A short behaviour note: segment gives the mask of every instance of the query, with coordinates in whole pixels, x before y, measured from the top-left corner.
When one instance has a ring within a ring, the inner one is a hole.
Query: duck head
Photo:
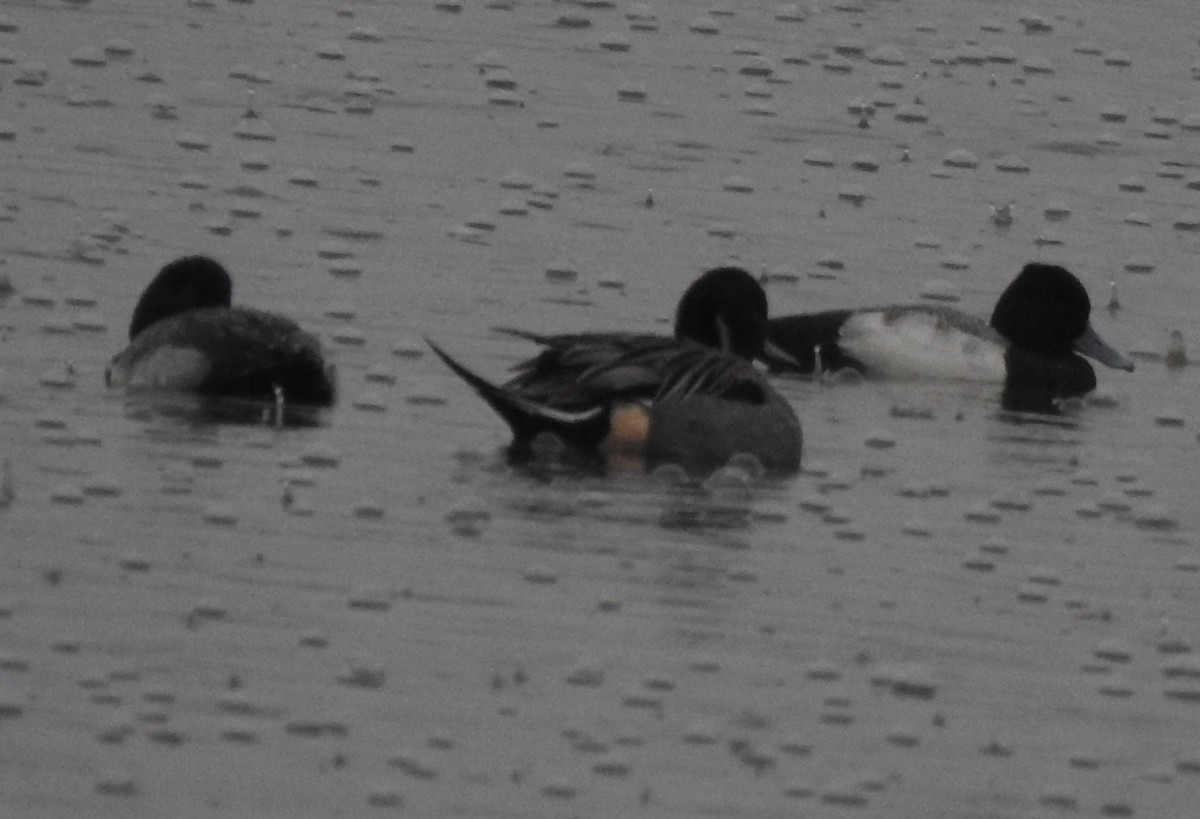
[[[1086,290],[1078,278],[1063,267],[1039,263],[1026,265],[999,298],[990,320],[991,326],[1015,347],[1051,358],[1059,358],[1079,353],[1114,368],[1134,370],[1133,363],[1101,339],[1090,324],[1091,303]]]
[[[159,321],[181,313],[204,308],[231,306],[232,285],[229,274],[217,261],[204,256],[188,256],[177,259],[164,266],[143,292],[133,312],[129,330],[130,339],[136,337],[142,330]]]
[[[685,292],[678,305],[675,323],[675,337],[684,338],[752,360],[762,352],[766,336],[768,313],[767,298],[759,282],[744,269],[730,266],[709,270],[698,278]]]

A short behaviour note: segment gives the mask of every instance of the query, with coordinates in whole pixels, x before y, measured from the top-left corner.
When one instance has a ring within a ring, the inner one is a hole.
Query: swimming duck
[[[510,426],[514,437],[511,452],[521,457],[538,434],[549,431],[576,450],[599,454],[610,461],[631,457],[642,464],[671,462],[719,466],[740,452],[754,455],[769,471],[792,472],[799,468],[802,440],[801,427],[790,405],[751,362],[762,353],[767,323],[767,297],[754,277],[740,268],[724,267],[705,272],[684,293],[676,312],[674,337],[653,334],[599,333],[552,335],[505,331],[543,346],[542,353],[516,366],[513,378],[497,386],[465,368],[430,340],[426,340],[441,359],[481,395]]]
[[[834,310],[775,318],[769,322],[768,340],[791,358],[774,359],[768,351],[763,357],[775,369],[809,372],[851,368],[873,379],[943,378],[1002,384],[1006,398],[1033,395],[1049,399],[1082,395],[1096,388],[1095,372],[1080,353],[1116,369],[1134,370],[1134,363],[1103,341],[1090,325],[1091,304],[1086,289],[1074,275],[1061,266],[1033,263],[1026,265],[998,299],[989,322],[947,306],[920,305]]]
[[[204,256],[186,256],[166,264],[145,289],[135,307],[129,329],[130,344],[112,359],[106,371],[106,383],[111,387],[181,391],[210,396],[325,406],[332,404],[336,395],[333,368],[325,363],[318,340],[289,318],[257,309],[231,306],[232,284],[229,274],[217,261]]]

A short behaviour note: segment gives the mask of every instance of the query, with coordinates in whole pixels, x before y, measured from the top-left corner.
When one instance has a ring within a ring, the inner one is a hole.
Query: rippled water
[[[1195,368],[1169,371],[1160,360],[1168,331],[1196,315],[1194,205],[1193,42],[1123,4],[1040,3],[1036,10],[930,2],[833,4],[798,22],[776,19],[775,8],[660,1],[653,31],[630,3],[349,4],[191,3],[151,10],[132,3],[0,5],[4,126],[13,136],[0,145],[0,271],[12,285],[0,313],[0,802],[9,816],[247,815],[556,815],[1191,816],[1200,773]],[[1031,257],[1067,263],[1089,286],[1101,335],[1142,355],[1136,373],[1100,372],[1101,394],[1055,418],[1004,414],[990,391],[961,385],[779,382],[805,424],[805,470],[795,478],[756,481],[732,470],[689,482],[506,464],[504,425],[422,347],[426,333],[491,377],[532,351],[491,329],[665,329],[677,295],[698,270],[731,259],[774,275],[767,289],[776,312],[914,298],[931,284],[985,315],[1013,271]],[[190,403],[107,393],[101,380],[141,286],[175,254],[217,254],[235,274],[235,300],[288,313],[320,333],[340,371],[343,399],[312,426],[286,429],[207,416]],[[946,52],[1011,48],[1016,60],[947,64]],[[919,97],[931,119],[905,123],[885,104]],[[886,97],[865,130],[847,106],[862,95]],[[1014,226],[993,225],[989,206],[1016,201]],[[882,44],[898,47],[905,65],[870,61]],[[980,160],[974,169],[941,162],[961,147]],[[1008,155],[1021,155],[1030,173],[995,170]],[[1113,280],[1123,308],[1103,311]]]

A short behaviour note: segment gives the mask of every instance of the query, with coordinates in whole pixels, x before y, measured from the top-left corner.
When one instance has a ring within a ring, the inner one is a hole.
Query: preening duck
[[[677,307],[674,337],[653,334],[595,333],[552,335],[507,331],[543,346],[542,353],[516,366],[513,378],[497,386],[471,371],[430,341],[430,345],[448,366],[479,393],[508,424],[513,432],[512,452],[522,454],[537,435],[550,431],[574,449],[604,456],[633,456],[645,464],[672,462],[718,466],[740,452],[753,455],[770,471],[791,472],[799,468],[802,440],[801,427],[792,408],[751,362],[762,353],[767,325],[767,300],[760,284],[741,268],[723,267],[707,271],[688,288]]]
[[[333,368],[326,363],[318,340],[287,317],[253,308],[232,306],[232,283],[229,275],[219,262],[204,256],[187,256],[166,264],[145,289],[135,307],[129,329],[130,344],[112,359],[105,373],[108,386],[186,392],[209,396],[326,406],[333,403],[336,393]]]

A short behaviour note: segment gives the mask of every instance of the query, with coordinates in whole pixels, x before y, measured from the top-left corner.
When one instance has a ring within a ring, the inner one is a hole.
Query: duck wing
[[[765,398],[765,382],[761,374],[744,359],[692,342],[656,335],[610,334],[579,334],[560,336],[524,336],[546,346],[541,354],[517,366],[515,375],[505,386],[535,401],[553,406],[573,408],[624,401],[676,399],[700,395],[761,403]]]

